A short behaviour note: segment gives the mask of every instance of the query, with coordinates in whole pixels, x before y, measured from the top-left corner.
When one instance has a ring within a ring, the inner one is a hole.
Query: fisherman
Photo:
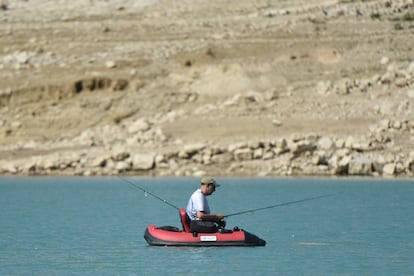
[[[187,215],[190,221],[190,232],[213,233],[225,227],[224,215],[220,214],[211,214],[210,210],[206,196],[211,195],[219,185],[214,178],[210,177],[205,177],[201,179],[201,184],[200,188],[195,191],[191,196],[188,203],[186,210]]]

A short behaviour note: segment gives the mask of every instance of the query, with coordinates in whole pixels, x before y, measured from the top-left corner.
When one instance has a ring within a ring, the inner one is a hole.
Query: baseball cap
[[[212,184],[216,187],[220,187],[220,183],[219,185],[214,178],[210,177],[205,177],[201,179],[201,184],[204,185]]]

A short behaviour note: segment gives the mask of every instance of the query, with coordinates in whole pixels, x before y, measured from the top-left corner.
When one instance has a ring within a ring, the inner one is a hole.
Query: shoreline
[[[376,131],[370,135],[364,136],[358,140],[350,135],[347,139],[335,137],[335,138],[313,134],[307,136],[297,135],[288,138],[280,138],[276,140],[240,142],[223,146],[218,146],[207,142],[203,143],[185,144],[180,147],[166,147],[162,150],[155,150],[149,146],[137,153],[137,148],[130,145],[121,144],[113,148],[103,145],[97,146],[91,137],[97,136],[92,133],[82,141],[79,146],[81,150],[71,152],[49,149],[50,153],[14,160],[0,161],[0,174],[9,175],[17,174],[28,175],[61,175],[108,176],[122,174],[141,176],[192,176],[196,177],[206,175],[246,177],[310,176],[359,176],[390,177],[394,176],[411,177],[414,172],[414,153],[409,154],[405,160],[402,156],[396,157],[400,148],[393,145],[394,137],[400,137],[405,133],[409,134],[414,127],[407,122],[406,127],[400,128],[396,133],[390,122],[381,123],[389,128],[376,127]],[[390,128],[392,132],[388,137],[386,133]],[[23,151],[20,156],[26,156]]]
[[[414,177],[414,61],[412,55],[414,40],[414,4],[409,1],[288,1],[223,2],[216,0],[205,2],[163,0],[142,2],[144,6],[132,0],[102,1],[63,1],[38,0],[27,2],[2,1],[0,13],[0,142],[0,175],[110,175],[127,174],[141,176],[198,176],[206,175],[243,177],[326,176]]]

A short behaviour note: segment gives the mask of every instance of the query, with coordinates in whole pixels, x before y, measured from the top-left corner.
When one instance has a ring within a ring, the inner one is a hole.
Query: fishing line
[[[223,217],[227,217],[239,215],[247,213],[249,213],[262,210],[269,209],[277,207],[285,206],[289,205],[306,201],[314,200],[322,198],[327,197],[333,196],[335,194],[324,194],[326,195],[315,196],[317,197],[306,198],[294,201],[287,202],[269,206],[243,211],[226,215]]]
[[[150,195],[168,205],[176,209],[177,210],[179,210],[179,207],[176,206],[164,199],[158,196],[157,195],[146,190],[135,183],[133,183],[133,182],[123,178],[119,176],[118,177],[119,179],[132,186],[133,187],[138,189],[144,192],[145,195]]]

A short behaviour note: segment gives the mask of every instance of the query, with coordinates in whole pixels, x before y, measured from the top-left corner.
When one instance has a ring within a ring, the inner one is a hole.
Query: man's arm
[[[220,214],[205,214],[204,212],[200,211],[197,212],[197,217],[202,220],[205,221],[213,221],[218,223],[224,219],[224,215]]]

